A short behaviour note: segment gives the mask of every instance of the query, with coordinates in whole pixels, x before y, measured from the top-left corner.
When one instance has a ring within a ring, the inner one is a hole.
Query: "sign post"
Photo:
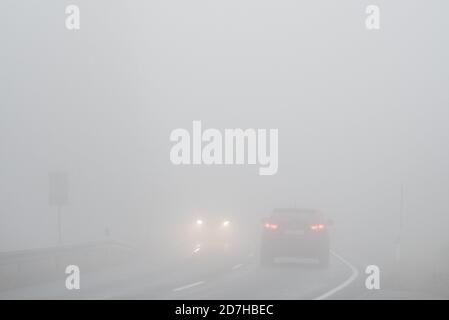
[[[62,243],[62,206],[67,205],[68,203],[68,174],[65,172],[49,172],[49,205],[56,206],[57,210],[58,237],[58,244],[61,245]]]

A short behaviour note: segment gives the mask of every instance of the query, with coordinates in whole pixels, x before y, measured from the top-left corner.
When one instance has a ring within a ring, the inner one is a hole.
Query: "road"
[[[325,269],[319,268],[312,262],[289,260],[279,261],[278,265],[268,268],[260,268],[254,255],[249,254],[249,256],[233,263],[224,264],[221,270],[205,270],[193,272],[187,268],[183,273],[168,274],[155,287],[152,283],[131,295],[132,298],[155,299],[161,298],[166,299],[313,299],[321,296],[339,286],[351,277],[352,270],[338,259],[334,258],[330,267]]]
[[[66,290],[65,285],[65,275],[50,283],[24,287],[6,291],[0,293],[0,299],[18,298],[61,299],[127,299],[321,299],[332,298],[343,292],[357,279],[358,269],[334,251],[328,268],[320,268],[313,261],[289,259],[279,259],[276,265],[269,267],[259,267],[257,252],[249,251],[221,254],[209,254],[188,256],[167,261],[142,259],[126,266],[119,266],[100,272],[96,271],[81,275],[81,290]]]

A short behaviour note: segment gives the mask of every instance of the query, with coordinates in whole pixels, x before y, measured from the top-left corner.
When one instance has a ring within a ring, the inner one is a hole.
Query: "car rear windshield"
[[[306,220],[314,218],[315,219],[319,217],[319,213],[313,210],[306,210],[284,209],[277,209],[275,210],[274,210],[272,215],[274,218],[289,220],[293,219],[296,220]]]

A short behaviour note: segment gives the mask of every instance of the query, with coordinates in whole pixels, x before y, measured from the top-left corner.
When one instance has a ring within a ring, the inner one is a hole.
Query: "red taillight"
[[[326,227],[322,224],[313,224],[315,225],[311,225],[310,228],[311,230],[316,231],[320,231],[324,229]]]
[[[278,225],[274,224],[267,223],[264,225],[265,229],[274,230],[278,228]]]

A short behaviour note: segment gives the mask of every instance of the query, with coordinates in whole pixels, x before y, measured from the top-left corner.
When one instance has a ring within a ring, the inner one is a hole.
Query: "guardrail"
[[[58,265],[59,259],[67,255],[80,254],[103,248],[108,249],[115,247],[123,248],[129,250],[134,250],[133,246],[114,241],[105,241],[101,242],[97,242],[80,244],[64,245],[52,247],[32,249],[13,251],[0,253],[0,268],[9,265],[16,265],[17,271],[21,271],[21,267],[25,264],[44,260],[49,261],[53,260]]]

